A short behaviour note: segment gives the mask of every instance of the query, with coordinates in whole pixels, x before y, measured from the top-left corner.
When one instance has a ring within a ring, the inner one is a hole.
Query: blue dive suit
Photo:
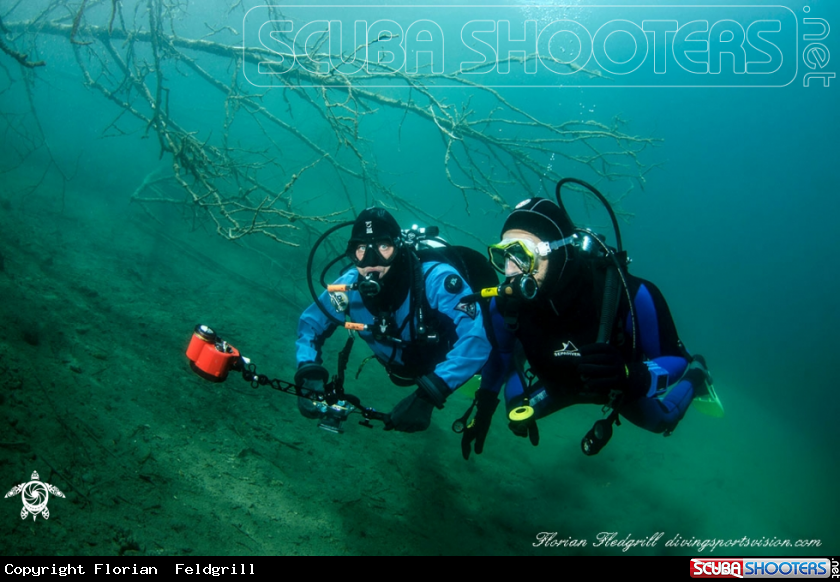
[[[403,385],[412,384],[415,379],[432,373],[443,382],[450,392],[456,390],[480,370],[490,353],[491,347],[484,330],[479,304],[462,301],[472,291],[454,267],[438,262],[423,262],[422,267],[427,305],[427,325],[435,329],[438,339],[433,342],[426,341],[417,331],[418,326],[415,294],[412,287],[395,312],[386,314],[377,322],[358,291],[347,291],[349,305],[345,313],[336,312],[326,291],[319,296],[320,303],[337,318],[373,326],[378,323],[376,331],[362,331],[358,334],[370,347],[376,357],[385,367],[394,382]],[[304,311],[299,321],[296,357],[298,365],[309,362],[321,363],[321,349],[324,342],[336,329],[337,324],[326,317],[317,305],[313,304]],[[356,269],[350,269],[337,280],[335,284],[352,284],[359,281],[360,275]],[[384,286],[389,284],[390,272],[382,280]]]
[[[578,348],[596,341],[601,305],[593,290],[599,286],[583,282],[555,295],[550,300],[543,297],[521,305],[516,314],[505,321],[505,305],[494,299],[490,306],[488,334],[495,346],[482,373],[481,388],[497,394],[506,382],[505,401],[509,412],[524,403],[526,396],[537,420],[568,406],[581,403],[604,404],[609,403],[609,394],[590,391],[577,369],[580,358]],[[631,376],[639,388],[620,406],[620,414],[638,426],[657,433],[673,430],[684,415],[697,389],[697,376],[684,376],[691,358],[679,339],[665,299],[653,283],[627,274],[629,291],[636,313],[635,332],[627,296],[622,294],[610,344],[618,348]],[[524,364],[526,359],[531,369],[526,372]]]

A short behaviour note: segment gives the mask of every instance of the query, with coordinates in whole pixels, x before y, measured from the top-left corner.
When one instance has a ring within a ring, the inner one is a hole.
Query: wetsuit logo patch
[[[446,278],[444,285],[447,291],[454,294],[460,292],[463,287],[463,283],[461,278],[457,275],[451,275]]]
[[[460,302],[455,308],[456,311],[460,311],[464,313],[474,320],[477,316],[478,312],[475,302]]]
[[[554,357],[581,357],[577,347],[570,340],[569,342],[563,342],[563,345],[561,349],[554,352]]]

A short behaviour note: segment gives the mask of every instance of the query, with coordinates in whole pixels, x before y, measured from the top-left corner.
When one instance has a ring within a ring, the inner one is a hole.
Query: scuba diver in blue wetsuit
[[[298,326],[296,383],[315,393],[323,393],[330,375],[322,364],[321,349],[325,340],[340,326],[353,330],[368,344],[395,384],[402,386],[417,386],[416,390],[396,405],[386,420],[386,430],[413,432],[428,429],[434,408],[442,408],[447,397],[476,374],[484,364],[491,349],[484,330],[480,305],[463,299],[471,294],[468,259],[460,260],[471,252],[478,257],[473,270],[479,271],[482,263],[490,272],[491,284],[498,283],[495,274],[480,253],[459,247],[421,249],[415,240],[416,230],[402,231],[391,214],[379,207],[363,210],[353,224],[345,255],[355,267],[347,270],[303,312]],[[300,413],[309,418],[321,418],[328,412],[323,404],[310,398],[298,397]],[[461,248],[465,253],[446,252]],[[310,290],[315,294],[310,275]]]
[[[485,296],[494,295],[489,310],[488,336],[494,348],[482,372],[480,389],[476,393],[477,414],[462,435],[462,453],[466,460],[473,449],[481,454],[503,384],[510,429],[515,435],[528,438],[535,447],[540,440],[536,421],[573,404],[598,404],[611,411],[607,418],[598,421],[582,440],[582,451],[588,455],[596,455],[611,437],[614,423],[619,424],[619,415],[651,432],[670,434],[681,420],[695,395],[706,396],[711,383],[702,356],[691,356],[682,345],[664,297],[653,283],[629,274],[615,217],[605,198],[592,186],[576,179],[566,179],[557,184],[557,203],[538,197],[521,202],[507,218],[502,229],[501,242],[488,248],[492,263],[507,279],[497,290],[486,289]],[[562,184],[572,182],[591,190],[608,208],[616,231],[617,249],[609,248],[597,234],[585,229],[576,229],[559,198]]]

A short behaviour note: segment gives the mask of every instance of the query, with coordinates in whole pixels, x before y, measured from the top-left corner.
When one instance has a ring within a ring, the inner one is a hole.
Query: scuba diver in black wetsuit
[[[482,372],[481,386],[476,395],[477,412],[462,436],[462,453],[466,460],[473,450],[481,454],[501,387],[506,384],[505,399],[510,428],[517,436],[528,437],[535,447],[540,440],[536,421],[573,404],[598,404],[611,411],[608,417],[598,421],[580,443],[585,454],[594,455],[607,443],[620,416],[651,432],[671,434],[696,395],[706,396],[710,382],[702,356],[692,357],[682,345],[664,297],[653,283],[629,274],[615,218],[605,199],[591,186],[576,179],[566,179],[557,184],[557,203],[538,197],[521,202],[504,222],[501,242],[489,248],[491,262],[507,279],[489,306],[488,336],[494,348]],[[561,186],[568,181],[588,188],[606,204],[615,226],[618,250],[608,247],[596,233],[575,227],[560,201]]]
[[[474,278],[489,284],[497,281],[492,269],[478,252],[461,247],[423,248],[412,239],[417,232],[402,231],[393,216],[380,207],[363,210],[353,224],[346,254],[355,267],[347,270],[301,316],[298,326],[296,383],[315,393],[323,393],[330,374],[322,365],[321,346],[340,324],[355,331],[368,344],[375,356],[385,367],[394,383],[401,386],[417,386],[416,390],[401,401],[387,417],[386,429],[407,432],[423,431],[428,428],[434,408],[441,408],[449,395],[473,377],[483,366],[491,349],[485,333],[480,305],[463,299],[473,293],[469,285],[470,271],[479,272],[482,264],[489,272],[491,283],[487,283],[487,274]],[[328,411],[323,404],[301,396],[298,401],[301,414],[309,418],[322,418]],[[470,254],[478,258],[472,270],[468,268]]]

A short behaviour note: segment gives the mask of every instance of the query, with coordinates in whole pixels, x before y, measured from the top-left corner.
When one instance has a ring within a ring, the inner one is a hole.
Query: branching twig
[[[176,35],[176,25],[188,6],[180,0],[146,0],[137,4],[134,29],[126,26],[119,0],[112,0],[100,24],[91,23],[97,3],[38,0],[48,3],[41,13],[28,21],[0,22],[0,29],[33,44],[45,34],[68,39],[84,82],[120,111],[105,131],[122,135],[130,119],[149,137],[153,137],[173,170],[164,177],[148,177],[134,192],[131,199],[143,205],[176,204],[196,220],[202,219],[221,236],[233,242],[258,233],[282,244],[300,245],[319,224],[345,219],[359,207],[359,198],[405,209],[472,237],[476,235],[424,202],[411,200],[384,180],[373,145],[381,139],[377,125],[393,111],[400,118],[392,125],[398,143],[410,119],[441,137],[441,176],[461,198],[464,212],[472,213],[478,201],[504,212],[510,208],[506,199],[545,194],[546,184],[573,169],[594,175],[594,182],[631,179],[643,188],[647,173],[657,165],[645,162],[641,154],[658,140],[627,133],[618,118],[610,125],[591,120],[573,120],[551,123],[507,100],[500,92],[469,80],[469,75],[434,75],[425,70],[411,75],[374,62],[365,70],[344,73],[381,38],[360,44],[343,55],[329,55],[326,34],[305,49],[294,45],[286,58],[309,58],[329,71],[298,68],[286,75],[270,75],[272,86],[259,93],[241,77],[240,67],[278,61],[278,54],[263,47],[238,47],[208,40],[222,30],[237,34],[230,26],[206,24],[211,33],[199,40]],[[216,130],[185,122],[180,86],[170,79],[190,74],[190,81],[213,89],[223,98],[224,110]],[[300,212],[303,205],[317,199],[320,193],[298,194],[317,173],[318,183],[346,197],[346,203],[320,214]],[[463,86],[474,97],[452,104],[432,89],[437,81]],[[390,83],[405,90],[407,99],[369,87],[381,79],[386,72]],[[29,69],[40,65],[5,44],[0,37],[0,49]],[[7,131],[16,131],[14,117],[0,114]],[[222,81],[218,76],[225,62],[230,66],[230,78]],[[282,19],[277,7],[268,8],[274,21]],[[229,13],[242,7],[241,0],[231,0]],[[162,188],[164,179],[178,188]],[[122,26],[113,27],[118,15]],[[557,163],[545,164],[548,156]]]

